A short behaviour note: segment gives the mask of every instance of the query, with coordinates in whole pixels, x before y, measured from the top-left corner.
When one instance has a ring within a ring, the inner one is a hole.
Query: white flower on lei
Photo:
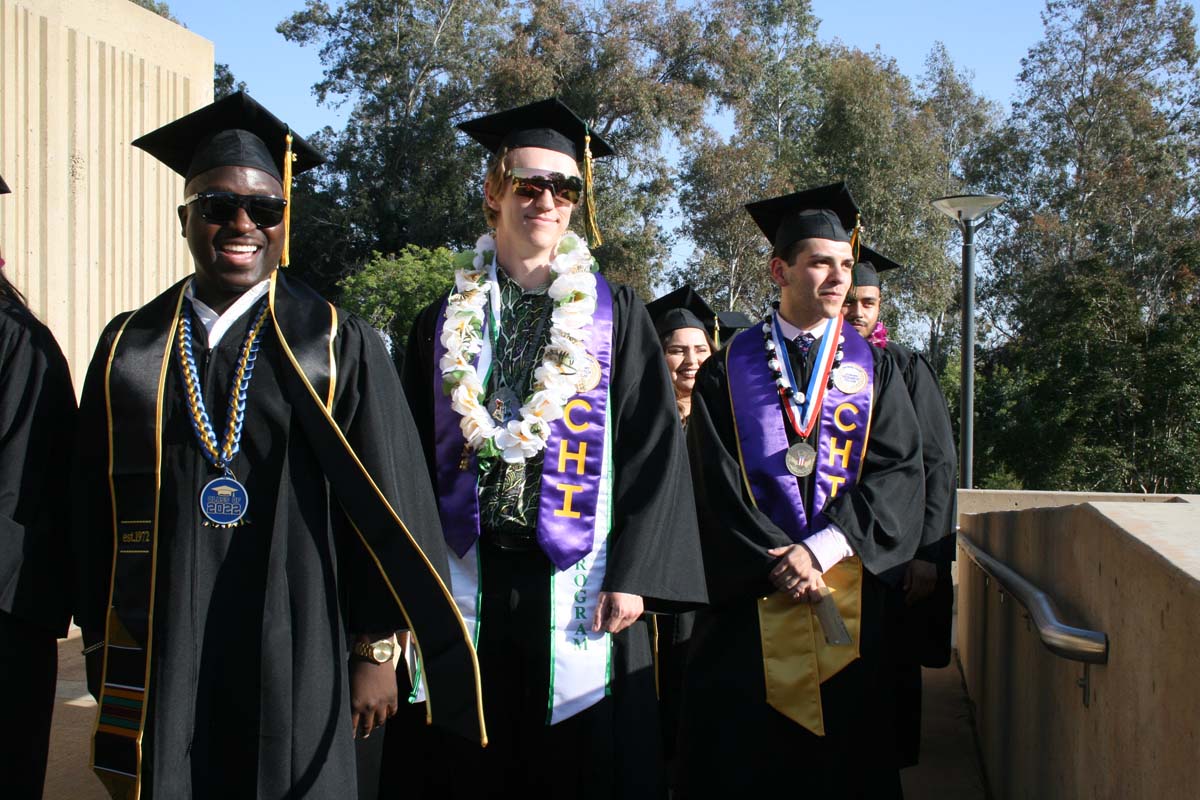
[[[465,258],[456,259],[455,291],[449,296],[440,340],[447,353],[438,361],[445,387],[449,389],[451,408],[461,416],[460,427],[468,447],[478,450],[490,439],[507,463],[522,463],[545,448],[552,422],[562,418],[565,405],[578,390],[577,377],[589,358],[583,343],[593,321],[597,300],[595,262],[583,239],[570,232],[561,239],[550,267],[555,277],[547,292],[554,303],[549,341],[543,351],[542,362],[534,371],[533,392],[519,409],[519,417],[502,426],[496,424],[482,403],[486,390],[473,362],[484,346],[483,332],[492,285],[488,269],[495,263],[495,241],[487,233],[478,239],[468,269]]]
[[[534,456],[545,447],[545,438],[534,430],[535,424],[526,419],[511,420],[505,427],[499,429],[495,435],[495,445],[502,450],[502,457],[507,463],[514,464],[521,463]],[[548,426],[538,426],[545,429],[548,436]]]

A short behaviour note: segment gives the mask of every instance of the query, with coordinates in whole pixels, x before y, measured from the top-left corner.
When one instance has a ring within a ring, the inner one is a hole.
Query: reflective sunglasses
[[[210,223],[225,224],[232,222],[236,217],[239,208],[244,209],[252,222],[260,229],[274,227],[282,222],[287,201],[279,197],[259,195],[241,195],[229,192],[203,192],[192,195],[184,200],[185,205],[196,203],[201,217]]]
[[[573,204],[578,203],[583,190],[583,183],[580,177],[565,175],[561,173],[529,168],[514,167],[505,172],[505,179],[510,180],[515,195],[536,200],[544,191],[549,190],[556,199]]]

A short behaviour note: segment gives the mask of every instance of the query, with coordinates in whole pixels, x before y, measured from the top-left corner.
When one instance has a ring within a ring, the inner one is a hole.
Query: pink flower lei
[[[882,322],[877,322],[874,328],[867,338],[870,344],[883,349],[888,343],[888,331]]]

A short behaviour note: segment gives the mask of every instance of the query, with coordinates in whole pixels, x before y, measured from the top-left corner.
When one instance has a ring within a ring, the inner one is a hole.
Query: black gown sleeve
[[[69,460],[75,420],[76,405],[67,363],[49,330],[21,307],[0,304],[0,437],[0,611],[10,613],[59,636],[65,636],[70,615],[70,580],[65,576],[67,528],[67,484],[62,466]]]
[[[422,448],[426,456],[426,465],[432,481],[435,473],[434,450],[434,427],[433,392],[441,389],[435,383],[439,374],[435,370],[432,362],[434,350],[434,338],[437,328],[437,318],[442,302],[440,298],[423,310],[415,322],[409,336],[401,375],[404,388],[413,417],[416,421]]]
[[[940,570],[944,563],[953,560],[953,547],[946,548],[943,540],[953,533],[956,521],[957,456],[949,411],[932,368],[922,355],[911,353],[904,370],[904,379],[919,423],[922,439],[922,454],[925,479],[925,515],[918,557],[939,564]]]
[[[336,346],[338,365],[338,381],[333,414],[357,455],[443,580],[449,573],[443,535],[418,433],[399,379],[380,335],[363,321],[352,316],[340,326]],[[348,626],[351,633],[384,633],[408,627],[379,571],[342,513],[338,513],[339,540],[352,543],[341,553],[343,585],[347,587]],[[391,562],[380,554],[385,564]]]
[[[614,481],[613,490],[613,524],[604,589],[642,596],[647,611],[677,613],[707,602],[695,507],[685,441],[676,410],[674,395],[659,341],[646,308],[628,287],[614,287],[614,331],[610,392]]]

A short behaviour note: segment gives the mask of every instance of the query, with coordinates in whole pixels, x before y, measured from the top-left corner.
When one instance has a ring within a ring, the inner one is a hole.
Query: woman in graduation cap
[[[7,798],[40,798],[42,794],[56,682],[57,658],[56,638],[66,636],[70,613],[69,581],[64,579],[66,524],[63,514],[66,488],[60,471],[68,460],[76,407],[67,363],[49,330],[31,314],[23,297],[3,272],[4,260],[0,255],[0,684],[10,689],[0,712],[0,780]],[[0,196],[10,189],[0,177]]]
[[[769,268],[781,299],[763,322],[740,333],[699,371],[687,436],[711,606],[698,611],[685,680],[680,746],[685,797],[767,796],[897,797],[900,790],[892,733],[891,693],[883,666],[885,574],[911,558],[919,541],[923,490],[920,441],[915,414],[891,359],[866,343],[839,315],[850,281],[858,228],[858,211],[846,186],[839,183],[753,204],[746,207],[774,247]]]
[[[609,284],[598,272],[588,242],[568,229],[577,206],[594,245],[598,242],[591,198],[591,160],[612,153],[608,145],[559,100],[550,99],[465,123],[459,127],[494,154],[484,184],[484,219],[492,230],[456,261],[455,288],[420,314],[406,350],[405,383],[425,444],[447,539],[454,595],[478,638],[490,743],[484,752],[448,747],[438,768],[451,784],[445,797],[660,798],[666,789],[659,747],[651,639],[642,611],[675,611],[705,600],[686,456],[659,343],[646,309],[629,288]]]
[[[196,271],[136,311],[119,315],[104,330],[87,375],[81,403],[75,550],[82,569],[78,621],[84,632],[90,685],[99,707],[93,747],[95,771],[116,798],[355,797],[355,735],[367,737],[396,709],[392,632],[408,628],[427,653],[432,720],[480,743],[484,737],[474,648],[441,578],[446,564],[438,520],[415,429],[397,376],[377,332],[276,270],[286,264],[291,174],[321,164],[320,155],[251,97],[238,92],[142,137],[134,143],[186,178],[178,219]]]
[[[716,316],[700,296],[688,285],[648,304],[647,309],[651,315],[663,349],[681,422],[685,428],[691,411],[691,397],[696,375],[701,365],[716,351],[717,347],[702,317],[716,321]]]

